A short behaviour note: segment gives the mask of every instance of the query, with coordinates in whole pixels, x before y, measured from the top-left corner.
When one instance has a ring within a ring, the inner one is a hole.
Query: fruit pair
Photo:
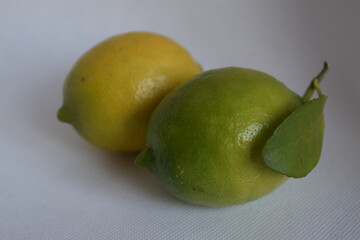
[[[111,38],[92,49],[79,60],[69,75],[64,87],[64,105],[59,111],[59,118],[74,125],[78,132],[96,146],[111,150],[126,151],[140,150],[144,148],[146,130],[146,147],[137,158],[136,163],[154,173],[165,187],[178,198],[197,204],[209,206],[224,206],[244,203],[268,194],[289,177],[304,177],[314,168],[320,157],[324,126],[323,109],[326,97],[322,95],[318,85],[327,69],[327,64],[323,70],[312,82],[303,98],[291,91],[283,84],[267,74],[253,70],[233,67],[213,70],[198,74],[201,70],[199,66],[183,48],[167,38],[152,33],[131,33]],[[315,89],[319,93],[319,98],[310,100]]]

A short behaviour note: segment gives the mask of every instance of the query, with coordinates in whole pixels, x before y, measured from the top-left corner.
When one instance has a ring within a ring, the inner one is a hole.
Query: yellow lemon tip
[[[59,110],[58,109],[57,116],[58,120],[62,122],[71,123],[71,116],[69,112],[62,106]]]

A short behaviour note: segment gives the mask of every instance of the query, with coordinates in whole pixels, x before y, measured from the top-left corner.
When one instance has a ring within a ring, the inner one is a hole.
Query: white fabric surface
[[[360,239],[360,110],[360,84],[359,73],[360,51],[360,0],[316,0],[312,1],[262,0],[227,1],[201,0],[167,1],[163,0],[81,1],[1,0],[0,5],[0,195],[0,240],[27,239],[199,239]],[[244,205],[224,208],[207,208],[190,205],[174,198],[161,187],[154,176],[132,164],[135,154],[119,155],[111,154],[95,149],[80,138],[71,127],[56,121],[56,112],[62,101],[61,95],[63,80],[76,59],[93,45],[112,35],[134,30],[155,31],[171,37],[185,46],[206,69],[228,66],[240,66],[258,69],[273,75],[301,95],[311,79],[321,69],[323,60],[328,60],[331,69],[321,87],[329,97],[326,108],[326,131],[322,157],[316,169],[306,178],[288,181],[273,193],[261,199]]]

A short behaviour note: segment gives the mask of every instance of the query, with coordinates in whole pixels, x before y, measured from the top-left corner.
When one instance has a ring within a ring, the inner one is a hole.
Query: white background
[[[1,240],[24,239],[261,239],[360,239],[360,81],[359,77],[360,57],[360,0],[308,0],[300,1],[278,0],[228,0],[224,1],[206,0],[128,0],[88,1],[0,0],[0,236]],[[119,155],[106,153],[94,148],[81,139],[70,126],[57,121],[56,112],[62,101],[61,91],[64,79],[76,59],[93,45],[112,35],[134,30],[144,30],[158,32],[173,38],[187,48],[206,70],[226,66],[238,66],[258,69],[273,75],[299,94],[303,93],[311,78],[318,73],[324,60],[329,60],[330,71],[322,84],[323,92],[329,96],[326,108],[326,131],[322,157],[316,169],[304,179],[290,180],[270,195],[245,205],[223,208],[209,208],[194,206],[175,199],[162,188],[153,175],[134,166],[133,159],[136,154]]]

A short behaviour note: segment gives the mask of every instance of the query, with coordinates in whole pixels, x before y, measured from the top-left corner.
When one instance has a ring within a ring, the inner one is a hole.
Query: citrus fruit
[[[146,130],[151,113],[163,97],[181,84],[200,72],[201,68],[184,48],[169,38],[158,34],[146,32],[132,32],[112,37],[95,46],[83,55],[75,64],[66,79],[63,91],[63,105],[58,112],[58,118],[62,121],[69,123],[88,141],[97,147],[109,150],[126,152],[142,150],[145,145]]]
[[[261,151],[267,140],[282,121],[303,104],[302,98],[271,76],[259,71],[241,68],[231,67],[203,72],[165,97],[155,110],[150,121],[147,136],[147,146],[136,159],[136,164],[153,172],[164,186],[172,193],[179,198],[192,203],[208,206],[224,206],[244,203],[261,197],[269,193],[286,180],[287,176],[269,169],[261,160]]]

